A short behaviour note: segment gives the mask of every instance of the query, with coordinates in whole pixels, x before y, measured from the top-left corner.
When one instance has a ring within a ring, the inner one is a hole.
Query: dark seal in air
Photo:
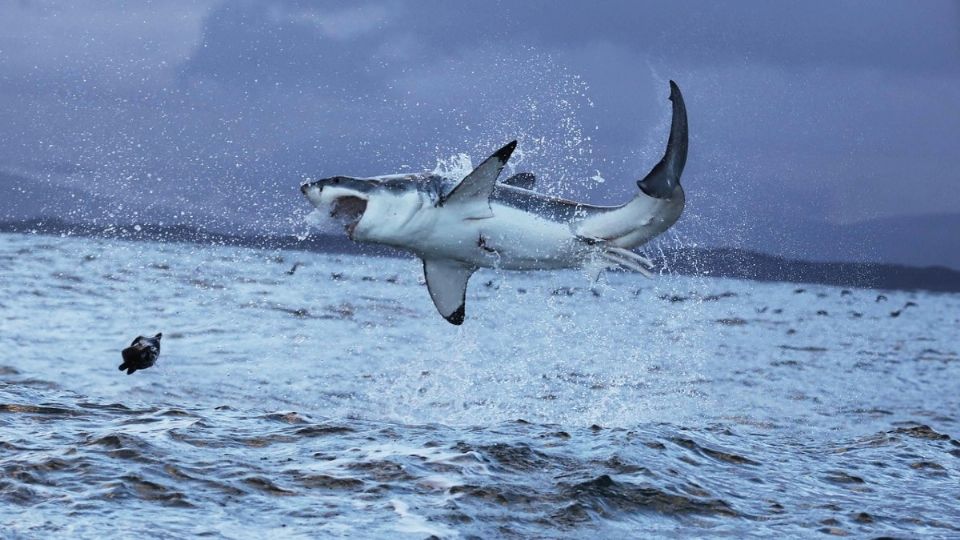
[[[140,370],[152,367],[158,358],[160,351],[160,340],[163,333],[158,333],[153,338],[140,336],[134,339],[130,346],[126,348],[122,351],[123,362],[119,367],[120,371],[126,370],[128,375]]]

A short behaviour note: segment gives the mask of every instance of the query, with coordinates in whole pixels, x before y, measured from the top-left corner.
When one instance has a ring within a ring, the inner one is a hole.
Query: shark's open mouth
[[[330,212],[330,216],[335,219],[344,223],[348,237],[353,238],[353,234],[363,215],[367,207],[367,200],[353,196],[343,196],[334,199]]]

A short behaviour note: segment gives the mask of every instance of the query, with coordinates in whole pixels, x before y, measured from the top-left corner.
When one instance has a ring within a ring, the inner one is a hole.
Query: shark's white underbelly
[[[679,216],[683,206],[683,194],[679,186],[672,199],[656,199],[641,193],[626,205],[577,217],[571,222],[549,219],[534,211],[526,211],[495,201],[479,201],[476,206],[463,206],[455,208],[439,205],[415,192],[370,199],[352,238],[357,241],[380,243],[412,251],[423,259],[457,261],[468,267],[484,267],[520,270],[579,268],[609,247],[631,249],[645,243],[671,226]]]
[[[473,266],[518,270],[567,268],[580,267],[585,253],[583,243],[578,240],[568,224],[545,219],[534,214],[499,204],[492,204],[492,216],[478,219],[463,219],[449,213],[438,212],[431,218],[432,224],[424,223],[417,235],[405,235],[405,245],[424,259],[448,259],[457,260]]]

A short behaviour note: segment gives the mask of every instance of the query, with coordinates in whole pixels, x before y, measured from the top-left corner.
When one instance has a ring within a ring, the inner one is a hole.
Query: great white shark
[[[650,275],[651,261],[632,251],[670,228],[679,219],[685,204],[685,195],[679,181],[687,158],[688,134],[686,110],[680,90],[671,80],[672,124],[664,156],[638,184],[639,191],[633,199],[619,206],[596,206],[549,196],[535,191],[535,176],[523,172],[498,183],[498,178],[517,144],[515,140],[500,148],[457,184],[434,173],[392,175],[364,178],[337,176],[302,183],[301,191],[314,206],[345,222],[346,233],[352,241],[378,243],[410,251],[422,259],[427,287],[438,312],[449,322],[458,326],[465,320],[465,295],[469,278],[480,267],[516,270],[583,268],[599,274],[604,268],[621,267]]]

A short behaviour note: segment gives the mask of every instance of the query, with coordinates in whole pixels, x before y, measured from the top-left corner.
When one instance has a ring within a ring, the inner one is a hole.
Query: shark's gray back
[[[600,206],[581,203],[498,182],[490,198],[490,204],[499,204],[534,214],[547,220],[565,223],[590,217],[597,214],[620,208],[620,206]],[[424,173],[380,177],[382,186],[388,189],[403,190],[415,186],[420,191],[426,193],[435,200],[439,200],[457,185],[459,181],[428,172]]]
[[[549,220],[557,222],[568,222],[589,217],[594,215],[615,209],[620,207],[600,206],[581,203],[503,184],[498,184],[491,198],[491,203],[497,203],[520,210],[532,213]]]

